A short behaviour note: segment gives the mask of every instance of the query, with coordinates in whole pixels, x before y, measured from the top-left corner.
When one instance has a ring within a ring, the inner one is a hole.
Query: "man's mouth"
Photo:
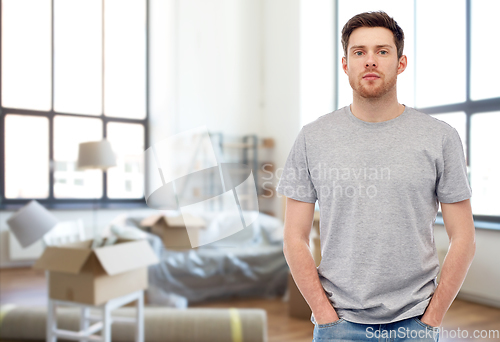
[[[370,73],[365,75],[364,74],[363,79],[368,80],[375,80],[381,78],[376,74]]]

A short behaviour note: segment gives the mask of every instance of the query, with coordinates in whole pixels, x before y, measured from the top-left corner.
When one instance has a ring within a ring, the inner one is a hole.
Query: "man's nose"
[[[376,67],[377,65],[376,59],[375,59],[373,54],[371,53],[369,53],[367,54],[366,67]]]

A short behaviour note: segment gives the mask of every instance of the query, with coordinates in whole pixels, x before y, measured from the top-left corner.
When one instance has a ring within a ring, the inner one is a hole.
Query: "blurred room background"
[[[23,250],[11,236],[6,222],[16,210],[34,198],[61,221],[81,219],[87,236],[105,229],[113,219],[122,214],[150,215],[156,212],[145,205],[144,187],[148,177],[143,151],[164,138],[205,125],[223,160],[249,164],[254,171],[260,212],[281,220],[283,216],[283,198],[273,191],[291,147],[301,127],[321,116],[352,103],[352,90],[341,67],[340,33],[345,22],[356,13],[383,9],[399,23],[405,34],[404,52],[409,66],[398,78],[398,101],[451,124],[460,133],[473,195],[471,199],[476,229],[477,253],[458,298],[491,307],[500,308],[500,146],[499,24],[500,1],[488,0],[75,0],[2,0],[1,30],[0,213],[0,269],[30,267],[45,248],[41,242]],[[116,167],[81,171],[76,168],[79,143],[103,139],[110,141],[116,156]],[[448,239],[439,214],[435,227],[436,247],[442,261],[448,247]]]

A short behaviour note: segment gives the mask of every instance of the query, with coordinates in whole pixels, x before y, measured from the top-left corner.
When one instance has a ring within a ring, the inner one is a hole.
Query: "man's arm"
[[[328,298],[327,298],[318,276],[317,269],[309,248],[309,237],[314,216],[314,203],[307,203],[287,198],[284,232],[284,254],[296,284],[312,311],[315,319],[318,324],[330,323],[339,319]]]
[[[456,296],[465,278],[474,256],[475,252],[475,230],[471,208],[470,199],[454,203],[441,203],[441,209],[446,231],[449,237],[450,245],[442,267],[440,281],[430,302],[421,320],[425,323],[436,327],[440,326],[446,313]]]

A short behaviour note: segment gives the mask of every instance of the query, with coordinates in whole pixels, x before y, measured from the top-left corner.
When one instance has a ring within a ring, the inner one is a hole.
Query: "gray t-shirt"
[[[321,262],[317,269],[320,280],[326,294],[340,317],[352,322],[368,324],[384,324],[423,314],[435,290],[439,264],[433,233],[433,227],[440,202],[451,203],[469,199],[472,194],[468,181],[463,147],[457,131],[446,123],[407,106],[402,114],[388,121],[373,123],[360,120],[351,113],[350,106],[322,116],[302,128],[287,159],[277,190],[281,194],[296,200],[312,203],[318,200],[320,215]]]

